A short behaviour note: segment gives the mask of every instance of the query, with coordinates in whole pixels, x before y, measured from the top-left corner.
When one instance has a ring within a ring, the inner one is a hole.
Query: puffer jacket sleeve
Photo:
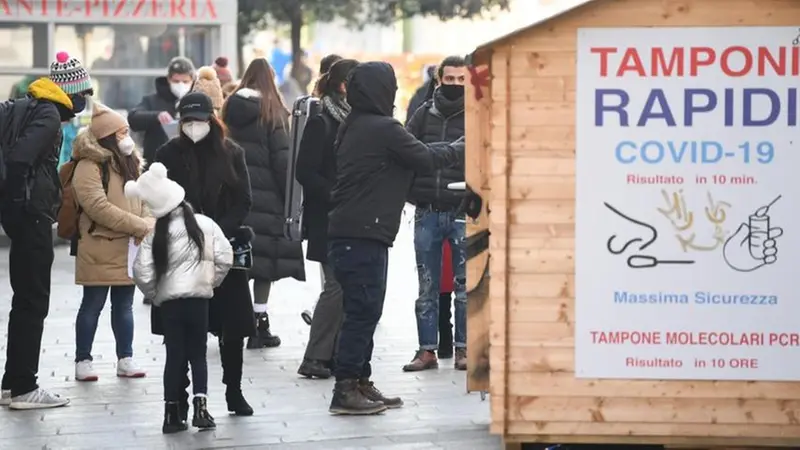
[[[152,252],[152,242],[154,233],[150,233],[144,239],[141,244],[133,265],[133,278],[136,285],[142,292],[146,298],[155,298],[157,291],[157,284]]]
[[[77,165],[72,183],[77,201],[83,210],[93,222],[106,228],[140,238],[145,236],[148,232],[148,226],[144,219],[120,208],[109,201],[102,183],[101,167],[96,163],[88,160],[81,160]]]
[[[233,260],[233,252],[231,244],[224,234],[222,230],[216,223],[212,221],[213,252],[215,272],[213,284],[217,288],[224,280],[232,266]]]
[[[278,126],[269,132],[268,148],[273,175],[282,198],[285,202],[285,193],[287,182],[287,176],[289,160],[290,139],[288,135],[286,126]]]

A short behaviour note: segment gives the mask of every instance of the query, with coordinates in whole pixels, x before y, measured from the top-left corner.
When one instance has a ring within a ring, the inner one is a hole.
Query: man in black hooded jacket
[[[353,108],[339,131],[336,155],[337,178],[331,194],[331,210],[329,214],[329,261],[342,288],[345,318],[341,327],[335,366],[336,383],[329,411],[338,414],[372,414],[403,405],[401,398],[386,398],[370,381],[374,331],[382,314],[386,286],[388,249],[393,243],[399,228],[402,210],[415,173],[427,173],[463,161],[464,140],[451,144],[445,143],[426,145],[414,138],[393,116],[397,80],[392,66],[382,62],[366,62],[358,65],[351,73],[346,87],[348,104]]]

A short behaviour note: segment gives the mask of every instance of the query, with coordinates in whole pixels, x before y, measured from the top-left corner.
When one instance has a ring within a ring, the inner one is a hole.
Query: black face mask
[[[444,97],[449,100],[457,100],[463,97],[465,90],[463,85],[442,84],[438,87]]]
[[[73,112],[78,113],[82,112],[87,106],[87,101],[85,96],[77,95],[71,95],[70,98],[72,102],[73,106]]]

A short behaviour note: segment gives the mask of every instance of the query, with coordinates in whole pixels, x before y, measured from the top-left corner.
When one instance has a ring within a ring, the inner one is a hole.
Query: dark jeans
[[[132,343],[134,335],[134,321],[132,309],[132,305],[135,292],[135,285],[128,286],[83,286],[83,298],[76,319],[76,353],[75,362],[87,360],[93,360],[91,354],[93,343],[98,325],[98,321],[110,290],[111,304],[111,324],[116,343],[116,357],[120,359],[133,356]]]
[[[161,311],[166,349],[166,361],[164,371],[164,399],[168,402],[176,402],[184,400],[188,383],[185,382],[187,369],[191,364],[193,394],[207,394],[208,386],[208,376],[206,355],[207,347],[208,319],[209,300],[198,298],[183,298],[179,299],[168,300],[161,305]]]
[[[452,263],[454,279],[455,307],[455,326],[454,347],[466,348],[467,297],[466,292],[466,267],[465,222],[456,220],[454,213],[417,209],[415,213],[415,229],[414,240],[419,286],[419,296],[415,303],[415,312],[418,332],[419,348],[423,350],[437,350],[439,345],[438,341],[441,324],[439,313],[441,308],[440,295],[440,287],[443,240],[448,239],[451,245]]]
[[[343,311],[342,288],[336,279],[331,266],[324,262],[321,266],[323,274],[323,290],[315,307],[309,335],[309,339],[304,356],[305,359],[329,362],[334,356],[338,334],[341,326]]]
[[[11,241],[9,256],[9,277],[13,293],[8,328],[5,371],[2,381],[2,389],[11,390],[12,396],[22,395],[38,388],[37,381],[44,321],[49,311],[51,272],[54,256],[51,222],[45,218],[22,211],[18,207],[4,208],[0,216],[4,231]]]
[[[335,374],[337,380],[369,378],[372,372],[370,364],[374,346],[374,333],[382,314],[386,289],[388,262],[388,246],[380,241],[357,239],[330,239],[329,244],[329,254],[328,261],[332,265],[336,279],[341,286],[343,293],[343,303],[344,319],[341,326],[335,364]]]

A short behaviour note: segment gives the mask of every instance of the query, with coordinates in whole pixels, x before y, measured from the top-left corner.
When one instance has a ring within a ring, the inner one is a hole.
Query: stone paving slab
[[[149,334],[149,310],[137,295],[134,307],[136,323],[135,358],[149,372],[146,379],[128,380],[115,378],[114,340],[110,327],[109,306],[103,311],[94,348],[95,364],[101,379],[95,383],[74,382],[74,324],[82,289],[73,284],[73,261],[65,247],[59,247],[54,267],[51,312],[45,327],[40,378],[41,384],[71,398],[71,406],[54,410],[21,412],[0,409],[0,449],[232,449],[236,448],[364,450],[498,449],[501,441],[488,433],[489,401],[481,402],[479,395],[465,393],[465,373],[456,371],[445,361],[439,370],[406,375],[400,369],[411,357],[417,344],[413,308],[417,285],[408,213],[395,247],[391,250],[389,284],[385,313],[376,336],[374,380],[385,393],[403,396],[406,407],[373,417],[340,417],[327,414],[333,381],[327,380],[306,380],[295,375],[308,337],[308,328],[298,314],[313,305],[319,289],[318,265],[307,263],[307,283],[284,280],[275,285],[270,302],[273,330],[284,341],[280,348],[245,351],[245,394],[257,412],[250,418],[228,417],[225,412],[218,347],[213,339],[209,339],[210,411],[217,418],[218,428],[211,432],[191,432],[170,436],[161,435],[163,349],[161,338]],[[6,331],[11,294],[7,279],[8,267],[7,249],[0,251],[0,328],[4,337],[0,343],[0,362],[4,361]]]

